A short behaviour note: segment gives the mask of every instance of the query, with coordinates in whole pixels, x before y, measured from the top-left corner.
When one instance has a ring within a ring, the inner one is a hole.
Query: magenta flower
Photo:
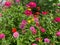
[[[32,15],[32,11],[28,10],[25,10],[25,13],[24,11],[25,15],[30,16]]]
[[[54,20],[54,22],[60,22],[60,17],[56,17]]]
[[[45,11],[41,13],[44,15],[47,15],[47,12]]]
[[[56,34],[56,36],[60,36],[60,32],[59,30]]]
[[[22,23],[20,24],[26,25],[27,23],[27,21],[26,20],[22,20]]]
[[[20,26],[21,29],[24,29],[25,27],[24,23],[23,25],[22,23]]]
[[[19,37],[19,33],[18,32],[14,32],[13,35],[14,38],[18,38]]]
[[[11,7],[11,2],[7,1],[6,3],[5,1],[5,6],[7,7]]]
[[[35,2],[31,2],[28,4],[31,8],[35,8],[37,4]]]
[[[35,43],[31,44],[34,45],[38,45]]]
[[[50,40],[47,38],[45,38],[44,41],[46,43],[50,43]]]
[[[20,0],[16,0],[16,2],[20,2]]]
[[[24,29],[27,23],[27,21],[26,20],[22,20],[22,22],[20,26],[21,29]]]
[[[0,35],[0,39],[1,39],[5,38],[5,34],[1,33]]]
[[[42,27],[40,27],[40,31],[43,33],[47,31]]]

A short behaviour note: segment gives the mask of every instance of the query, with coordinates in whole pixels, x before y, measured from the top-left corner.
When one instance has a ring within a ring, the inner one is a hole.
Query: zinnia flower
[[[39,41],[43,40],[41,39],[43,38],[37,38],[34,40]]]
[[[40,11],[40,7],[37,7],[37,10]]]
[[[44,15],[47,15],[47,12],[45,11],[41,13]]]
[[[36,22],[36,26],[40,27],[38,26],[40,26],[39,22]]]
[[[46,43],[50,43],[50,40],[47,38],[45,38],[44,41]]]
[[[23,25],[22,23],[20,26],[21,29],[24,29],[25,27],[24,23]]]
[[[32,30],[32,34],[36,35],[35,34],[38,32],[36,30]]]
[[[0,12],[0,17],[2,17],[2,14]]]
[[[59,6],[60,6],[60,3],[56,4]]]
[[[13,34],[14,38],[18,38],[19,37],[19,33],[18,32],[14,32]]]
[[[35,8],[36,7],[36,3],[35,2],[31,2],[27,5],[31,7],[31,8]]]
[[[7,1],[5,3],[6,8],[7,7],[11,7],[11,2]]]
[[[34,14],[39,15],[40,15],[40,12],[37,12]]]
[[[56,34],[56,36],[60,36],[60,32],[59,30]]]
[[[0,35],[0,39],[1,39],[5,38],[5,34],[1,33]]]
[[[20,2],[20,0],[16,0],[16,2]]]
[[[16,28],[12,28],[12,31],[13,33],[17,31],[17,29]]]
[[[32,26],[31,25],[30,30],[34,30],[36,29]]]
[[[42,27],[40,27],[40,31],[43,33],[47,31]]]
[[[30,29],[32,32],[32,34],[36,34],[37,33],[36,29],[32,26],[31,25]]]
[[[26,25],[27,23],[27,21],[26,20],[22,20],[22,23],[20,24]]]
[[[37,22],[39,22],[39,19],[35,17],[34,16],[34,21]]]
[[[34,45],[38,45],[35,43],[31,44]]]
[[[24,11],[25,15],[30,16],[32,15],[32,11],[28,10],[25,10],[25,13]]]
[[[57,17],[53,20],[56,22],[60,22],[60,17]]]

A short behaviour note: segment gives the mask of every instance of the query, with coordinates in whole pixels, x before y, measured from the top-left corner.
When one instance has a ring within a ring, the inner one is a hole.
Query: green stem
[[[47,43],[44,44],[47,45]]]
[[[7,45],[6,40],[4,39],[2,39],[2,44],[0,45]]]
[[[17,40],[17,45],[20,45],[20,42],[18,37]]]

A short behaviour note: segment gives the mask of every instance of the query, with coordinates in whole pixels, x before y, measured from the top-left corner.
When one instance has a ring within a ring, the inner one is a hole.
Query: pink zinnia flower
[[[39,22],[39,19],[35,17],[34,16],[34,21],[37,22]]]
[[[56,34],[56,36],[60,36],[60,32],[59,30]]]
[[[24,11],[25,15],[30,16],[32,15],[32,11],[28,10],[25,10],[25,13]]]
[[[5,34],[1,33],[0,35],[0,39],[1,39],[5,38]]]
[[[60,22],[60,17],[56,17],[54,20],[54,22]]]
[[[34,30],[36,29],[32,26],[31,25],[30,30]]]
[[[35,8],[36,7],[36,3],[35,2],[31,2],[28,4],[31,8]]]
[[[50,43],[50,40],[47,38],[45,38],[44,41],[46,43]]]
[[[31,44],[34,45],[38,45],[35,43]]]
[[[26,7],[30,7],[27,3]]]
[[[40,31],[43,33],[47,31],[42,27],[40,27]]]
[[[7,1],[6,3],[5,1],[5,6],[7,7],[11,7],[11,2]]]
[[[22,20],[22,23],[20,23],[26,25],[27,23],[27,21],[26,20]]]
[[[60,6],[60,3],[56,4],[59,6]]]
[[[41,13],[44,15],[47,15],[47,12],[45,11]]]
[[[20,0],[16,0],[16,2],[20,2]]]
[[[19,37],[19,33],[18,32],[14,32],[13,34],[14,38],[18,38]]]
[[[2,14],[0,12],[0,17],[2,17]]]
[[[31,25],[30,29],[32,32],[32,34],[36,34],[37,33],[36,29],[32,26]]]

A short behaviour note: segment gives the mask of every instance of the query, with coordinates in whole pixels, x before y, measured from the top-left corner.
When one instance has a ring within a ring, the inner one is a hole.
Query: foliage
[[[55,11],[58,9],[60,10],[60,7],[56,5],[60,2],[57,0],[43,0],[45,1],[41,0],[33,0],[31,1],[35,1],[37,3],[37,7],[38,5],[41,9],[40,12],[45,11],[49,11],[49,14],[45,15],[40,14],[38,18],[39,18],[39,21],[40,25],[46,29],[46,32],[44,33],[43,34],[37,26],[36,26],[34,21],[31,21],[31,23],[29,23],[26,25],[24,30],[23,31],[25,31],[27,32],[23,34],[22,31],[22,30],[20,27],[22,20],[30,21],[33,17],[29,16],[27,17],[24,13],[25,10],[27,9],[26,4],[28,4],[31,0],[21,0],[20,3],[15,3],[12,5],[10,6],[12,7],[7,8],[6,11],[1,11],[2,15],[2,17],[0,17],[0,33],[4,33],[6,35],[5,39],[1,39],[3,40],[0,39],[0,43],[2,45],[31,45],[33,43],[37,43],[37,45],[45,45],[44,40],[44,38],[48,37],[51,41],[49,44],[49,45],[53,44],[58,45],[60,44],[60,38],[56,36],[56,33],[59,29],[60,31],[60,22],[56,23],[53,22],[53,21],[56,17],[60,17],[60,13]],[[13,37],[12,28],[16,28],[20,35],[18,39],[16,37],[16,39]],[[36,36],[35,34],[34,36],[30,30],[30,27],[33,26],[36,28],[37,32]],[[38,37],[38,38],[42,38],[42,41],[38,41],[38,42],[34,39]],[[36,11],[36,8],[33,10]],[[46,45],[48,45],[47,42]]]

